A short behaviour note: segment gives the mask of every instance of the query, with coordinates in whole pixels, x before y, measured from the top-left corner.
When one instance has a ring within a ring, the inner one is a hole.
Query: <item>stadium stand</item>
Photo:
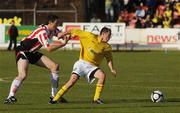
[[[0,3],[0,9],[13,10],[11,9],[22,10],[20,11],[14,11],[4,12],[0,11],[0,17],[2,18],[7,17],[11,17],[14,15],[19,16],[23,18],[23,23],[21,24],[28,25],[32,25],[33,23],[33,15],[34,15],[33,11],[36,11],[36,20],[35,24],[40,24],[46,20],[44,19],[50,12],[55,14],[61,17],[61,21],[64,22],[76,22],[74,21],[83,22],[89,22],[92,17],[92,15],[96,14],[101,20],[103,22],[125,22],[128,28],[139,28],[160,27],[167,28],[176,27],[176,28],[180,27],[180,0],[102,0],[98,1],[92,0],[75,0],[77,1],[69,0],[6,0],[6,1]],[[77,14],[73,13],[68,13],[65,11],[75,11],[73,10],[77,9]],[[46,12],[38,12],[39,10],[44,11],[48,11]],[[73,17],[78,14],[77,19]],[[74,5],[74,7],[72,7],[72,2]],[[99,5],[101,5],[101,8],[99,8]],[[30,11],[24,11],[26,10],[32,10]]]
[[[180,27],[180,1],[178,0],[123,0],[120,2],[116,2],[116,5],[114,1],[118,1],[117,0],[113,0],[112,3],[114,7],[114,10],[120,10],[118,15],[117,22],[125,22],[128,27],[131,28],[139,28],[160,27],[165,28]],[[118,3],[120,7],[118,7],[118,9],[115,7]]]

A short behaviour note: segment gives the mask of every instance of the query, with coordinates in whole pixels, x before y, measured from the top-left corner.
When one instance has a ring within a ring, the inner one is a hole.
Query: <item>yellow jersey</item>
[[[108,43],[102,42],[100,40],[99,36],[94,34],[90,32],[83,31],[78,29],[72,29],[70,33],[73,36],[78,36],[80,40],[81,47],[80,51],[80,55],[79,59],[82,59],[96,66],[99,66],[103,59],[106,58],[107,62],[108,61],[112,60],[112,52],[111,54],[112,49],[110,45]]]

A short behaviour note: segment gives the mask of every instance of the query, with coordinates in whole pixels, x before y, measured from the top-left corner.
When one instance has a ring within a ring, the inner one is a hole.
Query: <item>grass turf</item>
[[[114,65],[116,68],[118,73],[116,78],[113,77],[109,71],[105,61],[101,65],[102,69],[107,73],[107,78],[104,90],[102,94],[102,98],[106,104],[102,105],[96,105],[91,103],[94,95],[95,87],[95,82],[91,85],[88,84],[84,78],[80,78],[80,79],[74,87],[66,93],[64,97],[70,102],[66,104],[62,104],[52,105],[48,104],[50,92],[50,82],[49,71],[35,66],[30,65],[29,68],[28,78],[24,81],[18,92],[16,96],[18,100],[17,104],[13,105],[4,105],[3,102],[7,95],[8,95],[11,82],[17,73],[16,65],[15,63],[14,52],[4,51],[0,51],[0,113],[179,113],[180,109],[180,52],[174,51],[169,51],[166,55],[163,51],[145,52],[113,52]],[[60,64],[60,87],[69,79],[73,64],[78,59],[79,53],[78,51],[60,51],[49,53],[43,51],[43,53],[50,57],[55,61]],[[165,102],[161,103],[154,103],[150,101],[150,95],[152,91],[157,89],[163,91],[165,98]]]

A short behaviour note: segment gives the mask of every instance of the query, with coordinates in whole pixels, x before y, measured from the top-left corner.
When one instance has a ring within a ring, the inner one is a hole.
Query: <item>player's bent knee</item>
[[[75,83],[76,82],[70,81],[69,80],[68,85],[69,87],[73,86]]]
[[[100,81],[104,82],[106,77],[105,73],[103,76],[102,74],[99,78]]]
[[[96,74],[96,79],[97,77],[98,81],[97,83],[100,84],[104,84],[106,76],[106,74],[104,72],[100,71],[100,72]]]
[[[66,84],[66,86],[68,89],[74,85],[76,83],[73,81],[69,80]]]
[[[55,66],[56,71],[59,71],[59,64],[56,63]]]
[[[77,80],[70,80],[69,82],[70,86],[73,86],[75,84]]]
[[[105,79],[106,78],[106,74],[105,73],[101,73],[100,76],[100,78]]]
[[[59,71],[59,65],[60,64],[54,63],[50,70],[53,72],[55,72]]]
[[[106,74],[102,71],[99,71],[99,72],[95,74],[95,76],[96,78],[104,80],[106,78]]]
[[[74,74],[73,74],[70,79],[67,83],[67,86],[70,87],[74,85],[78,79],[78,76]]]

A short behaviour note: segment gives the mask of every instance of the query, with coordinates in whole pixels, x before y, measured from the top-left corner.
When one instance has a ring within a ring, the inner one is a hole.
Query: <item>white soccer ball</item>
[[[162,92],[158,90],[154,91],[151,93],[151,100],[154,102],[163,102],[164,101],[164,97]]]

